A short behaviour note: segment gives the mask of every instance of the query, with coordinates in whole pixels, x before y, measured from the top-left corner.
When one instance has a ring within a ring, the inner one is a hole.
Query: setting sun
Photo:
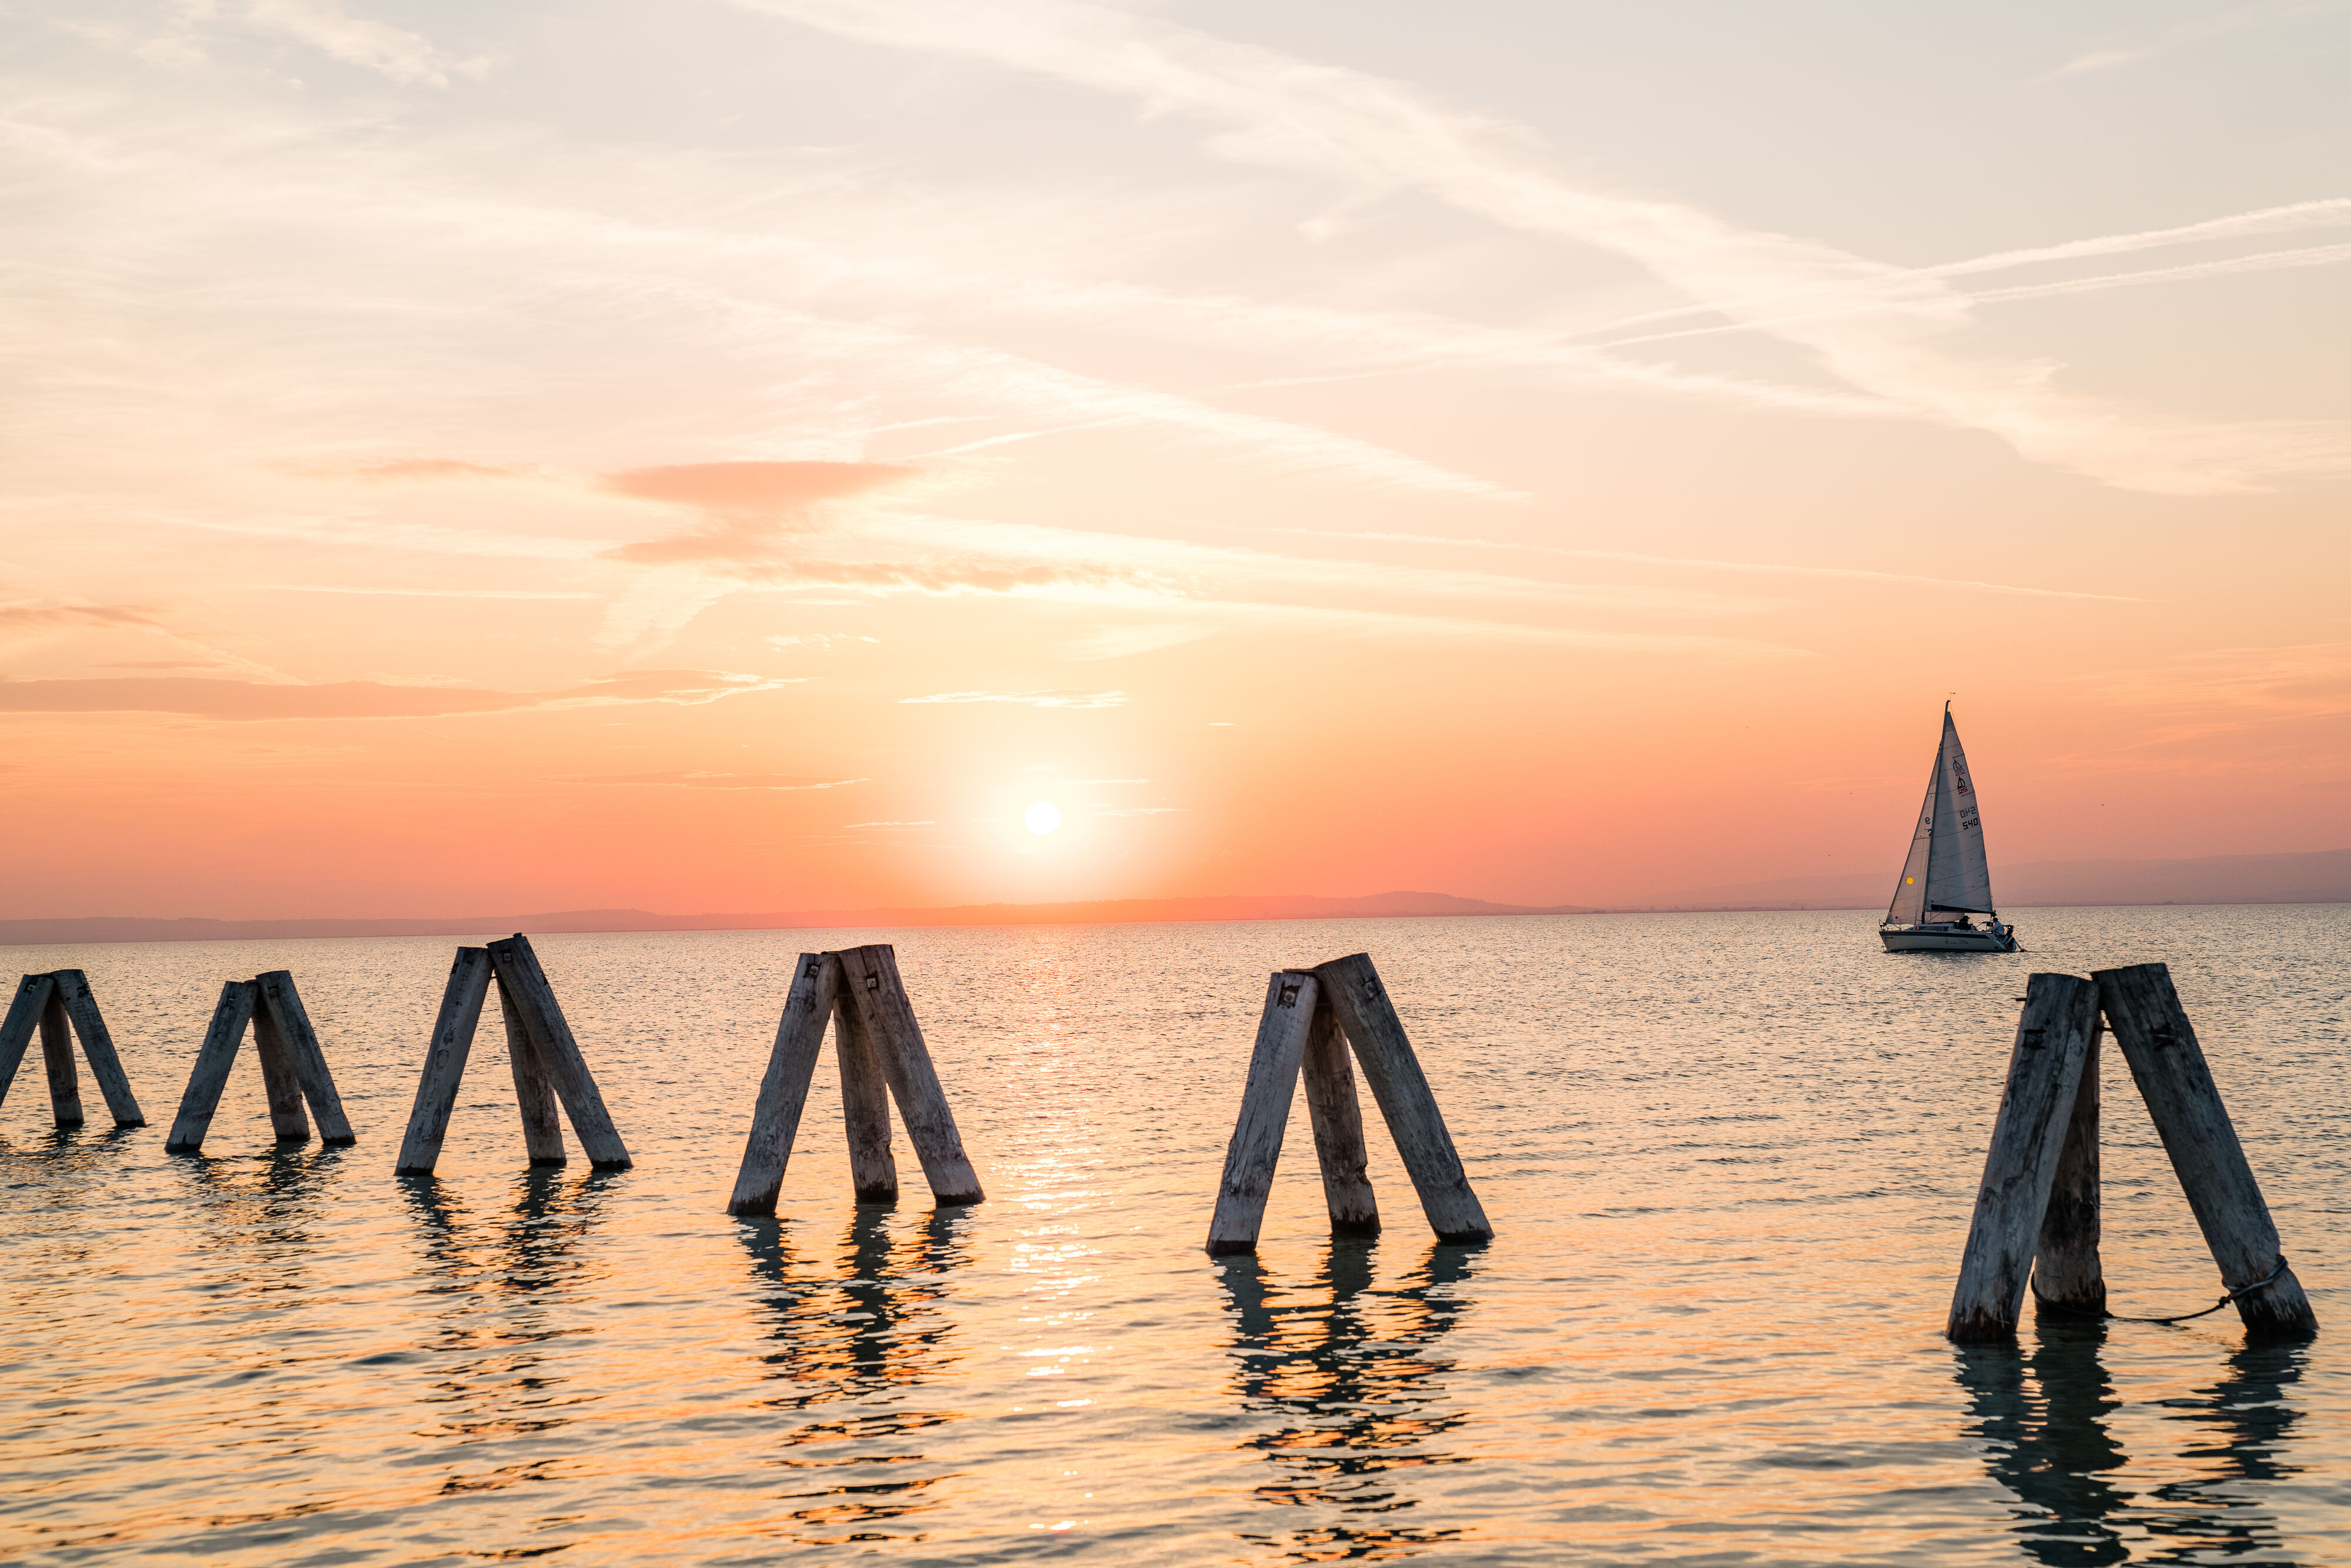
[[[1032,833],[1041,836],[1052,833],[1061,825],[1061,814],[1058,807],[1050,801],[1033,802],[1024,812],[1023,821]]]

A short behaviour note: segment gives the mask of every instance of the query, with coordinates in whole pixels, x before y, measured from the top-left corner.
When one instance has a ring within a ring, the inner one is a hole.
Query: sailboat
[[[1899,952],[2018,952],[2013,930],[2001,923],[1992,901],[1977,798],[1958,733],[1947,702],[1941,734],[1914,839],[1880,933],[1886,950]],[[1978,925],[1970,916],[1987,915],[1989,925]]]

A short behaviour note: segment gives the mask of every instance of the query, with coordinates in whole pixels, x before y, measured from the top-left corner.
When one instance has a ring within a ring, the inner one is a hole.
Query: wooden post
[[[329,1146],[350,1145],[356,1142],[321,1048],[289,971],[265,972],[254,980],[259,995],[255,1019],[256,1040],[266,1050],[268,1036],[274,1034],[317,1123],[322,1142]]]
[[[511,997],[592,1166],[602,1169],[626,1169],[633,1163],[604,1104],[600,1091],[526,936],[518,935],[490,945],[488,950],[503,994]]]
[[[310,1120],[305,1109],[302,1087],[292,1060],[290,1048],[279,1025],[260,999],[257,981],[252,1018],[253,1031],[274,1134],[279,1143],[306,1144],[311,1135]]]
[[[2004,1339],[2014,1333],[2098,1009],[2097,988],[2076,976],[2032,974],[1949,1318],[1946,1335],[1957,1342]]]
[[[57,987],[51,987],[40,1015],[39,1026],[55,1124],[58,1127],[81,1126],[85,1119],[79,1097],[77,1069],[74,1062],[69,1021]]]
[[[834,1044],[855,1200],[861,1204],[894,1204],[898,1197],[898,1182],[891,1144],[891,1118],[888,1084],[857,1010],[843,989],[835,1001]]]
[[[2279,1237],[2165,965],[2157,963],[2095,972],[2104,1009],[2228,1291],[2246,1290],[2276,1274],[2271,1282],[2239,1298],[2235,1303],[2250,1335],[2260,1338],[2295,1338],[2315,1333],[2316,1322],[2304,1290],[2283,1262]]]
[[[118,1126],[144,1126],[146,1121],[131,1088],[106,1025],[83,972],[76,968],[54,972],[57,991],[110,1113]]]
[[[1367,954],[1358,954],[1318,965],[1313,971],[1363,1068],[1433,1228],[1443,1242],[1468,1243],[1491,1239],[1492,1228],[1468,1181],[1438,1107],[1404,1029]]]
[[[491,978],[492,967],[486,948],[458,947],[435,1023],[397,1162],[397,1176],[431,1176],[437,1162]]]
[[[830,1017],[837,998],[840,965],[829,953],[799,954],[761,1085],[727,1212],[738,1216],[773,1215]]]
[[[1313,973],[1279,970],[1270,977],[1236,1124],[1228,1147],[1206,1248],[1211,1256],[1254,1252],[1303,1059],[1317,1010],[1318,983]]]
[[[165,1145],[166,1153],[194,1153],[200,1150],[256,1005],[256,988],[251,982],[232,980],[224,984],[222,993],[198,1053]],[[276,1115],[275,1089],[272,1085],[272,1111]]]
[[[561,1167],[568,1164],[558,1098],[544,1061],[529,1035],[513,998],[503,984],[497,988],[501,1018],[507,1047],[510,1071],[525,1138],[528,1162],[535,1167]]]
[[[982,1202],[984,1191],[962,1147],[957,1130],[906,994],[890,945],[873,945],[840,952],[841,978],[898,1106],[900,1116],[939,1206]]]
[[[1367,1176],[1367,1155],[1359,1103],[1343,1032],[1327,999],[1318,996],[1303,1057],[1303,1078],[1320,1168],[1333,1233],[1372,1235],[1381,1229],[1375,1197]]]
[[[2098,1250],[2101,1235],[2099,1145],[2100,1098],[2099,1070],[2104,1028],[2095,1025],[2085,1052],[2035,1252],[2031,1282],[2035,1300],[2043,1308],[2070,1316],[2102,1317],[2105,1311],[2105,1291]]]
[[[0,1029],[0,1103],[5,1103],[5,1094],[13,1082],[55,987],[53,974],[24,974]]]

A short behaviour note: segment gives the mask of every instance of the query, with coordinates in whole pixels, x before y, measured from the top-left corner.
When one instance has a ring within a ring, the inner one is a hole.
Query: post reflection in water
[[[921,1453],[920,1433],[960,1419],[961,1412],[923,1407],[920,1394],[960,1359],[946,1302],[953,1271],[968,1260],[968,1209],[936,1210],[901,1225],[887,1207],[862,1206],[836,1245],[830,1266],[813,1255],[803,1261],[790,1236],[773,1219],[741,1220],[739,1234],[765,1291],[760,1300],[774,1347],[761,1354],[765,1378],[785,1385],[761,1400],[765,1407],[806,1417],[783,1431],[778,1464],[792,1479],[781,1500],[797,1506],[772,1529],[778,1538],[813,1545],[925,1540],[928,1532],[903,1527],[942,1506],[932,1489],[956,1472]]]
[[[1235,1389],[1245,1410],[1273,1416],[1280,1425],[1247,1439],[1279,1472],[1254,1490],[1264,1504],[1307,1511],[1299,1523],[1284,1531],[1239,1532],[1246,1541],[1305,1560],[1382,1554],[1440,1545],[1461,1536],[1459,1530],[1418,1525],[1400,1515],[1419,1504],[1403,1485],[1409,1470],[1468,1461],[1433,1446],[1468,1417],[1450,1399],[1444,1377],[1453,1364],[1435,1352],[1464,1306],[1454,1289],[1470,1276],[1471,1249],[1437,1244],[1395,1288],[1373,1290],[1377,1239],[1334,1237],[1312,1295],[1295,1301],[1277,1297],[1256,1258],[1238,1255],[1219,1265],[1234,1322]]]
[[[585,1280],[578,1246],[597,1226],[616,1172],[568,1179],[561,1169],[534,1168],[516,1176],[504,1212],[474,1216],[455,1189],[429,1176],[399,1178],[423,1242],[423,1270],[439,1301],[427,1314],[434,1329],[423,1359],[434,1380],[417,1400],[434,1418],[419,1435],[444,1441],[452,1458],[442,1494],[492,1490],[549,1478],[555,1459],[546,1456],[517,1460],[496,1442],[557,1431],[580,1418],[598,1396],[569,1389],[551,1343],[566,1333],[562,1306]],[[504,1463],[466,1466],[468,1448]]]
[[[2021,1503],[2013,1533],[2025,1556],[2043,1563],[2100,1564],[2253,1556],[2263,1562],[2286,1562],[2280,1524],[2247,1485],[2290,1476],[2300,1469],[2281,1458],[2296,1416],[2284,1393],[2301,1375],[2304,1350],[2296,1346],[2242,1346],[2228,1357],[2226,1375],[2187,1397],[2161,1400],[2165,1419],[2210,1430],[2179,1448],[2176,1457],[2195,1472],[2136,1491],[2119,1484],[2132,1461],[2109,1428],[2113,1413],[2123,1406],[2102,1361],[2107,1325],[2043,1317],[2032,1351],[2010,1344],[1959,1348],[1956,1380],[1969,1394],[1970,1436],[1984,1438],[1986,1468]],[[2137,1468],[2177,1474],[2174,1457],[2143,1456]]]

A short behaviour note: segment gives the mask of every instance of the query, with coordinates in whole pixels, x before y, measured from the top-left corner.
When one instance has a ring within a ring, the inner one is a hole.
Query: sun
[[[1050,801],[1039,800],[1029,806],[1023,815],[1023,822],[1032,833],[1040,836],[1050,834],[1060,826],[1061,814],[1058,807]]]

